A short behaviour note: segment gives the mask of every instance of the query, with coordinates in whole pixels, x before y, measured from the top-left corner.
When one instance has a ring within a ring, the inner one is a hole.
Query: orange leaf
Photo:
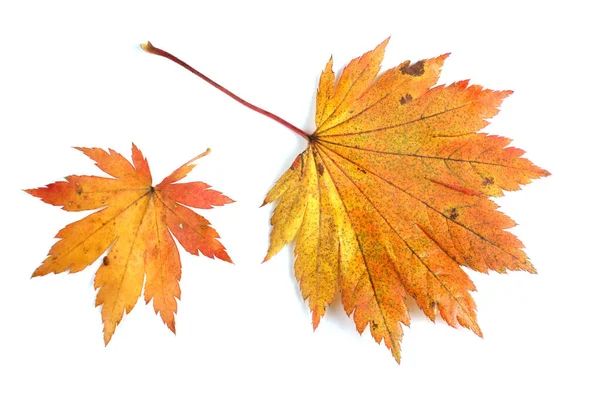
[[[154,308],[168,327],[175,333],[175,315],[180,294],[181,262],[172,233],[186,250],[195,256],[200,252],[206,256],[231,262],[226,250],[218,240],[219,236],[207,220],[186,206],[206,209],[231,203],[230,199],[201,182],[175,183],[185,177],[195,166],[193,162],[209,153],[210,149],[186,163],[153,188],[149,165],[138,148],[132,145],[133,165],[117,152],[93,148],[76,148],[95,161],[99,168],[114,178],[74,175],[66,177],[66,181],[56,182],[42,188],[26,190],[30,194],[67,211],[100,210],[60,230],[56,237],[60,239],[51,249],[48,256],[32,276],[37,276],[68,271],[72,273],[83,270],[109,249],[96,274],[94,286],[98,290],[96,306],[102,305],[105,345],[109,342],[124,313],[131,311],[141,294],[145,276],[146,280],[144,297],[147,303],[153,300]]]
[[[482,272],[514,270],[535,271],[522,249],[522,243],[506,229],[514,225],[512,220],[496,210],[497,206],[486,196],[501,196],[505,190],[518,190],[520,186],[549,173],[521,157],[524,152],[507,146],[510,140],[477,132],[488,124],[485,120],[497,114],[501,101],[512,92],[487,90],[464,81],[434,88],[446,55],[412,64],[406,62],[377,76],[387,40],[375,49],[352,61],[343,71],[336,85],[330,60],[321,76],[317,95],[315,132],[309,136],[309,145],[266,196],[265,203],[278,202],[271,220],[273,227],[267,260],[296,238],[295,274],[312,311],[315,330],[337,291],[341,291],[343,305],[348,315],[353,314],[358,331],[362,333],[368,324],[376,342],[383,340],[396,359],[400,361],[401,324],[411,323],[405,299],[410,295],[432,321],[437,313],[452,327],[461,325],[482,336],[476,320],[476,306],[469,292],[476,289],[460,265]]]

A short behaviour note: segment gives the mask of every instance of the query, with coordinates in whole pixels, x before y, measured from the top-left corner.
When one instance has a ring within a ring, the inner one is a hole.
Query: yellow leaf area
[[[95,276],[94,287],[98,289],[96,306],[102,305],[101,315],[104,326],[104,340],[107,345],[123,315],[131,311],[141,294],[145,279],[144,297],[147,304],[152,299],[154,309],[170,329],[175,333],[175,315],[180,294],[181,262],[173,235],[187,252],[196,255],[201,253],[205,256],[231,262],[226,250],[218,240],[219,236],[207,220],[186,206],[206,209],[231,203],[230,199],[201,182],[179,183],[195,166],[193,162],[207,154],[209,150],[180,167],[154,188],[147,160],[134,144],[132,150],[133,165],[119,153],[95,148],[76,148],[95,161],[99,168],[114,178],[73,175],[42,188],[26,191],[52,205],[61,206],[65,211],[100,210],[60,230],[56,236],[60,240],[53,245],[48,256],[32,276],[41,276],[50,273],[79,272],[91,264],[109,249]]]
[[[476,306],[470,292],[476,288],[461,266],[482,272],[516,270],[536,272],[522,249],[523,244],[506,229],[515,225],[511,219],[497,210],[497,205],[487,196],[500,196],[549,173],[521,157],[525,152],[509,146],[509,139],[477,132],[489,124],[485,121],[497,114],[500,103],[512,92],[487,90],[464,81],[444,86],[435,86],[446,55],[413,63],[407,61],[378,76],[387,40],[373,50],[350,62],[336,83],[330,60],[321,76],[316,101],[316,131],[311,135],[308,147],[278,181],[266,196],[265,203],[278,201],[272,217],[271,243],[266,259],[270,258],[295,238],[295,274],[311,309],[315,329],[339,289],[345,312],[353,317],[360,334],[369,325],[372,336],[379,343],[382,339],[399,363],[403,324],[409,326],[410,320],[406,299],[410,295],[432,321],[438,313],[452,327],[461,325],[482,336],[476,318]]]

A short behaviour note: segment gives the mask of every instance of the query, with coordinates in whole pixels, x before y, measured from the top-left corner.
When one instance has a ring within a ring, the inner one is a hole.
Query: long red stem
[[[159,48],[154,47],[150,42],[141,45],[141,48],[148,53],[164,57],[180,65],[222,92],[247,107],[278,122],[298,134],[306,140],[309,141],[309,137],[307,133],[289,122],[274,114],[252,104],[241,98],[195,69],[183,61],[171,54]]]

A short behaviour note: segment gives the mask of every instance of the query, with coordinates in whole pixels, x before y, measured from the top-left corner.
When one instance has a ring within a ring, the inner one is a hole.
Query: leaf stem
[[[222,92],[247,107],[276,121],[299,135],[308,141],[310,141],[309,136],[306,132],[280,117],[272,113],[254,105],[241,98],[195,69],[183,61],[171,54],[159,48],[155,47],[149,41],[139,46],[146,52],[166,58],[180,65]]]

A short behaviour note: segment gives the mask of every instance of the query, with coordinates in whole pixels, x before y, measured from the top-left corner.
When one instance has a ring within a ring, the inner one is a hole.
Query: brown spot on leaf
[[[106,255],[103,259],[103,265],[108,266],[110,263],[110,261],[108,257]]]
[[[483,182],[483,186],[488,186],[494,184],[494,178],[492,177],[486,177]]]
[[[364,174],[367,174],[367,171],[359,167],[358,166],[358,170]]]
[[[413,64],[405,66],[401,69],[402,74],[407,74],[413,76],[420,76],[424,74],[424,61],[422,60]]]
[[[400,104],[403,105],[411,101],[412,101],[413,98],[412,98],[411,94],[407,94],[400,99]]]
[[[372,319],[371,324],[372,329],[376,330],[378,328],[378,324],[373,320]]]
[[[450,215],[449,216],[451,220],[455,220],[459,215],[456,208],[452,208],[450,211]]]
[[[323,175],[324,171],[324,166],[320,163],[318,163],[317,166],[318,172],[320,176]]]

